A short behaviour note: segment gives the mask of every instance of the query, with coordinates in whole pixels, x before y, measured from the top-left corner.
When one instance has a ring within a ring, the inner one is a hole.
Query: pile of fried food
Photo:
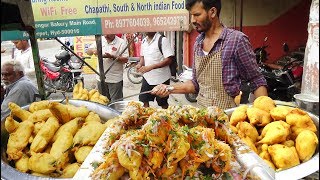
[[[105,159],[100,162],[91,162],[92,166],[97,166],[90,176],[93,179],[119,179],[125,177],[135,180],[148,179],[171,179],[198,178],[203,179],[207,178],[211,179],[223,174],[231,169],[231,165],[234,159],[230,146],[227,144],[229,133],[227,126],[229,119],[223,110],[216,107],[198,108],[189,105],[177,106],[171,106],[167,109],[157,109],[150,107],[146,108],[142,107],[140,103],[134,102],[130,102],[122,114],[114,119],[110,120],[110,125],[106,130],[103,136],[105,149]],[[210,170],[211,174],[202,174],[201,170],[205,169]]]
[[[230,118],[230,125],[232,130],[255,152],[272,168],[278,171],[290,168],[299,164],[307,161],[312,157],[316,150],[318,144],[317,129],[309,114],[301,109],[287,106],[276,105],[270,97],[264,96],[256,98],[251,107],[247,105],[241,105],[235,109]]]
[[[66,104],[45,100],[30,104],[29,111],[21,108],[17,104],[10,102],[9,107],[11,111],[10,115],[5,119],[5,129],[9,132],[9,137],[6,151],[8,160],[13,162],[16,169],[22,172],[31,174],[37,176],[42,176],[68,178],[72,178],[102,134],[106,128],[107,124],[103,124],[98,114],[88,110],[86,106],[77,107],[68,103]]]
[[[108,103],[109,103],[109,99],[105,96],[99,93],[97,89],[91,89],[89,92],[85,87],[84,89],[83,84],[80,80],[74,87],[73,91],[73,95],[72,99],[85,100],[94,102],[99,103],[105,105]]]

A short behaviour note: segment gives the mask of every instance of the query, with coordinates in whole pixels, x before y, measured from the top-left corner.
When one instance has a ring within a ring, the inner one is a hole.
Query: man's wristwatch
[[[166,88],[166,90],[168,90],[170,92],[174,90],[174,87],[172,85],[168,85]]]

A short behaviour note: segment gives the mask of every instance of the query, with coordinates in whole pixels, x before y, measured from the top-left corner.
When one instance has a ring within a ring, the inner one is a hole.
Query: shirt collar
[[[13,87],[18,83],[18,82],[23,80],[27,80],[28,79],[24,76],[22,77],[13,83],[7,86],[6,87],[6,91],[8,88],[8,93],[12,88]]]

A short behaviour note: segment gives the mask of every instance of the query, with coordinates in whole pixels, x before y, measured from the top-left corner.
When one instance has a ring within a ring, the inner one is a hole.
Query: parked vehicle
[[[139,57],[129,57],[128,61],[125,65],[125,69],[127,69],[127,76],[129,81],[135,84],[137,84],[141,83],[143,78],[141,73],[137,72],[135,67],[139,62]]]
[[[297,53],[289,53],[289,47],[285,42],[283,45],[283,50],[286,54],[285,56],[279,59],[276,63],[266,63],[265,61],[268,57],[262,57],[257,54],[268,54],[265,48],[269,46],[264,45],[267,39],[266,37],[264,43],[259,49],[259,51],[256,51],[256,57],[261,59],[257,59],[258,64],[261,72],[264,76],[267,82],[268,88],[268,93],[271,98],[275,100],[288,101],[292,101],[294,95],[300,93],[301,89],[301,84],[303,68],[303,59],[301,56],[298,60],[296,55],[302,55]],[[279,64],[279,60],[283,61]]]
[[[40,68],[42,71],[44,75],[44,84],[46,91],[46,96],[48,97],[52,93],[59,91],[68,92],[72,92],[74,86],[80,79],[83,83],[82,70],[83,62],[75,56],[71,56],[70,53],[64,50],[62,50],[57,54],[55,56],[55,61],[53,62],[49,61],[46,57],[41,58],[40,63]]]
[[[185,82],[185,81],[193,79],[192,78],[192,68],[190,68],[185,65],[183,65],[182,68],[183,72],[178,76],[178,80],[181,82]],[[190,102],[197,102],[196,97],[197,99],[198,94],[194,93],[187,93],[189,94],[185,94],[185,98]]]

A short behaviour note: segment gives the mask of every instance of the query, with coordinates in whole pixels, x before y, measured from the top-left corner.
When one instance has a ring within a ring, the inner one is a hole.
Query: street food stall
[[[214,106],[199,108],[188,105],[171,106],[166,110],[154,108],[144,108],[139,102],[130,102],[122,113],[101,104],[88,101],[71,99],[64,102],[44,100],[22,107],[10,102],[11,114],[6,117],[1,117],[1,179],[8,179],[110,179],[126,179],[169,178],[186,179],[194,177],[202,179],[301,179],[319,170],[319,116],[298,107],[266,97],[257,98],[252,104],[241,105],[235,108],[225,110]],[[167,28],[173,31],[186,30],[189,24],[188,14],[184,7],[184,1],[163,0],[152,3],[143,1],[106,3],[99,1],[75,4],[70,1],[48,1],[45,5],[42,0],[35,2],[32,6],[34,12],[39,13],[41,17],[35,26],[40,29],[36,33],[28,31],[30,38],[39,37],[49,37],[59,35],[69,36],[73,34],[83,35],[87,32],[100,35],[112,33],[144,31],[160,31]],[[72,91],[75,96],[87,91],[80,85]],[[169,7],[179,10],[176,14],[167,12]],[[60,16],[60,20],[49,19],[56,16]],[[92,91],[88,96],[92,96],[97,93]],[[133,14],[125,14],[131,10]],[[100,41],[97,35],[95,40]],[[155,12],[150,10],[156,8]]]

